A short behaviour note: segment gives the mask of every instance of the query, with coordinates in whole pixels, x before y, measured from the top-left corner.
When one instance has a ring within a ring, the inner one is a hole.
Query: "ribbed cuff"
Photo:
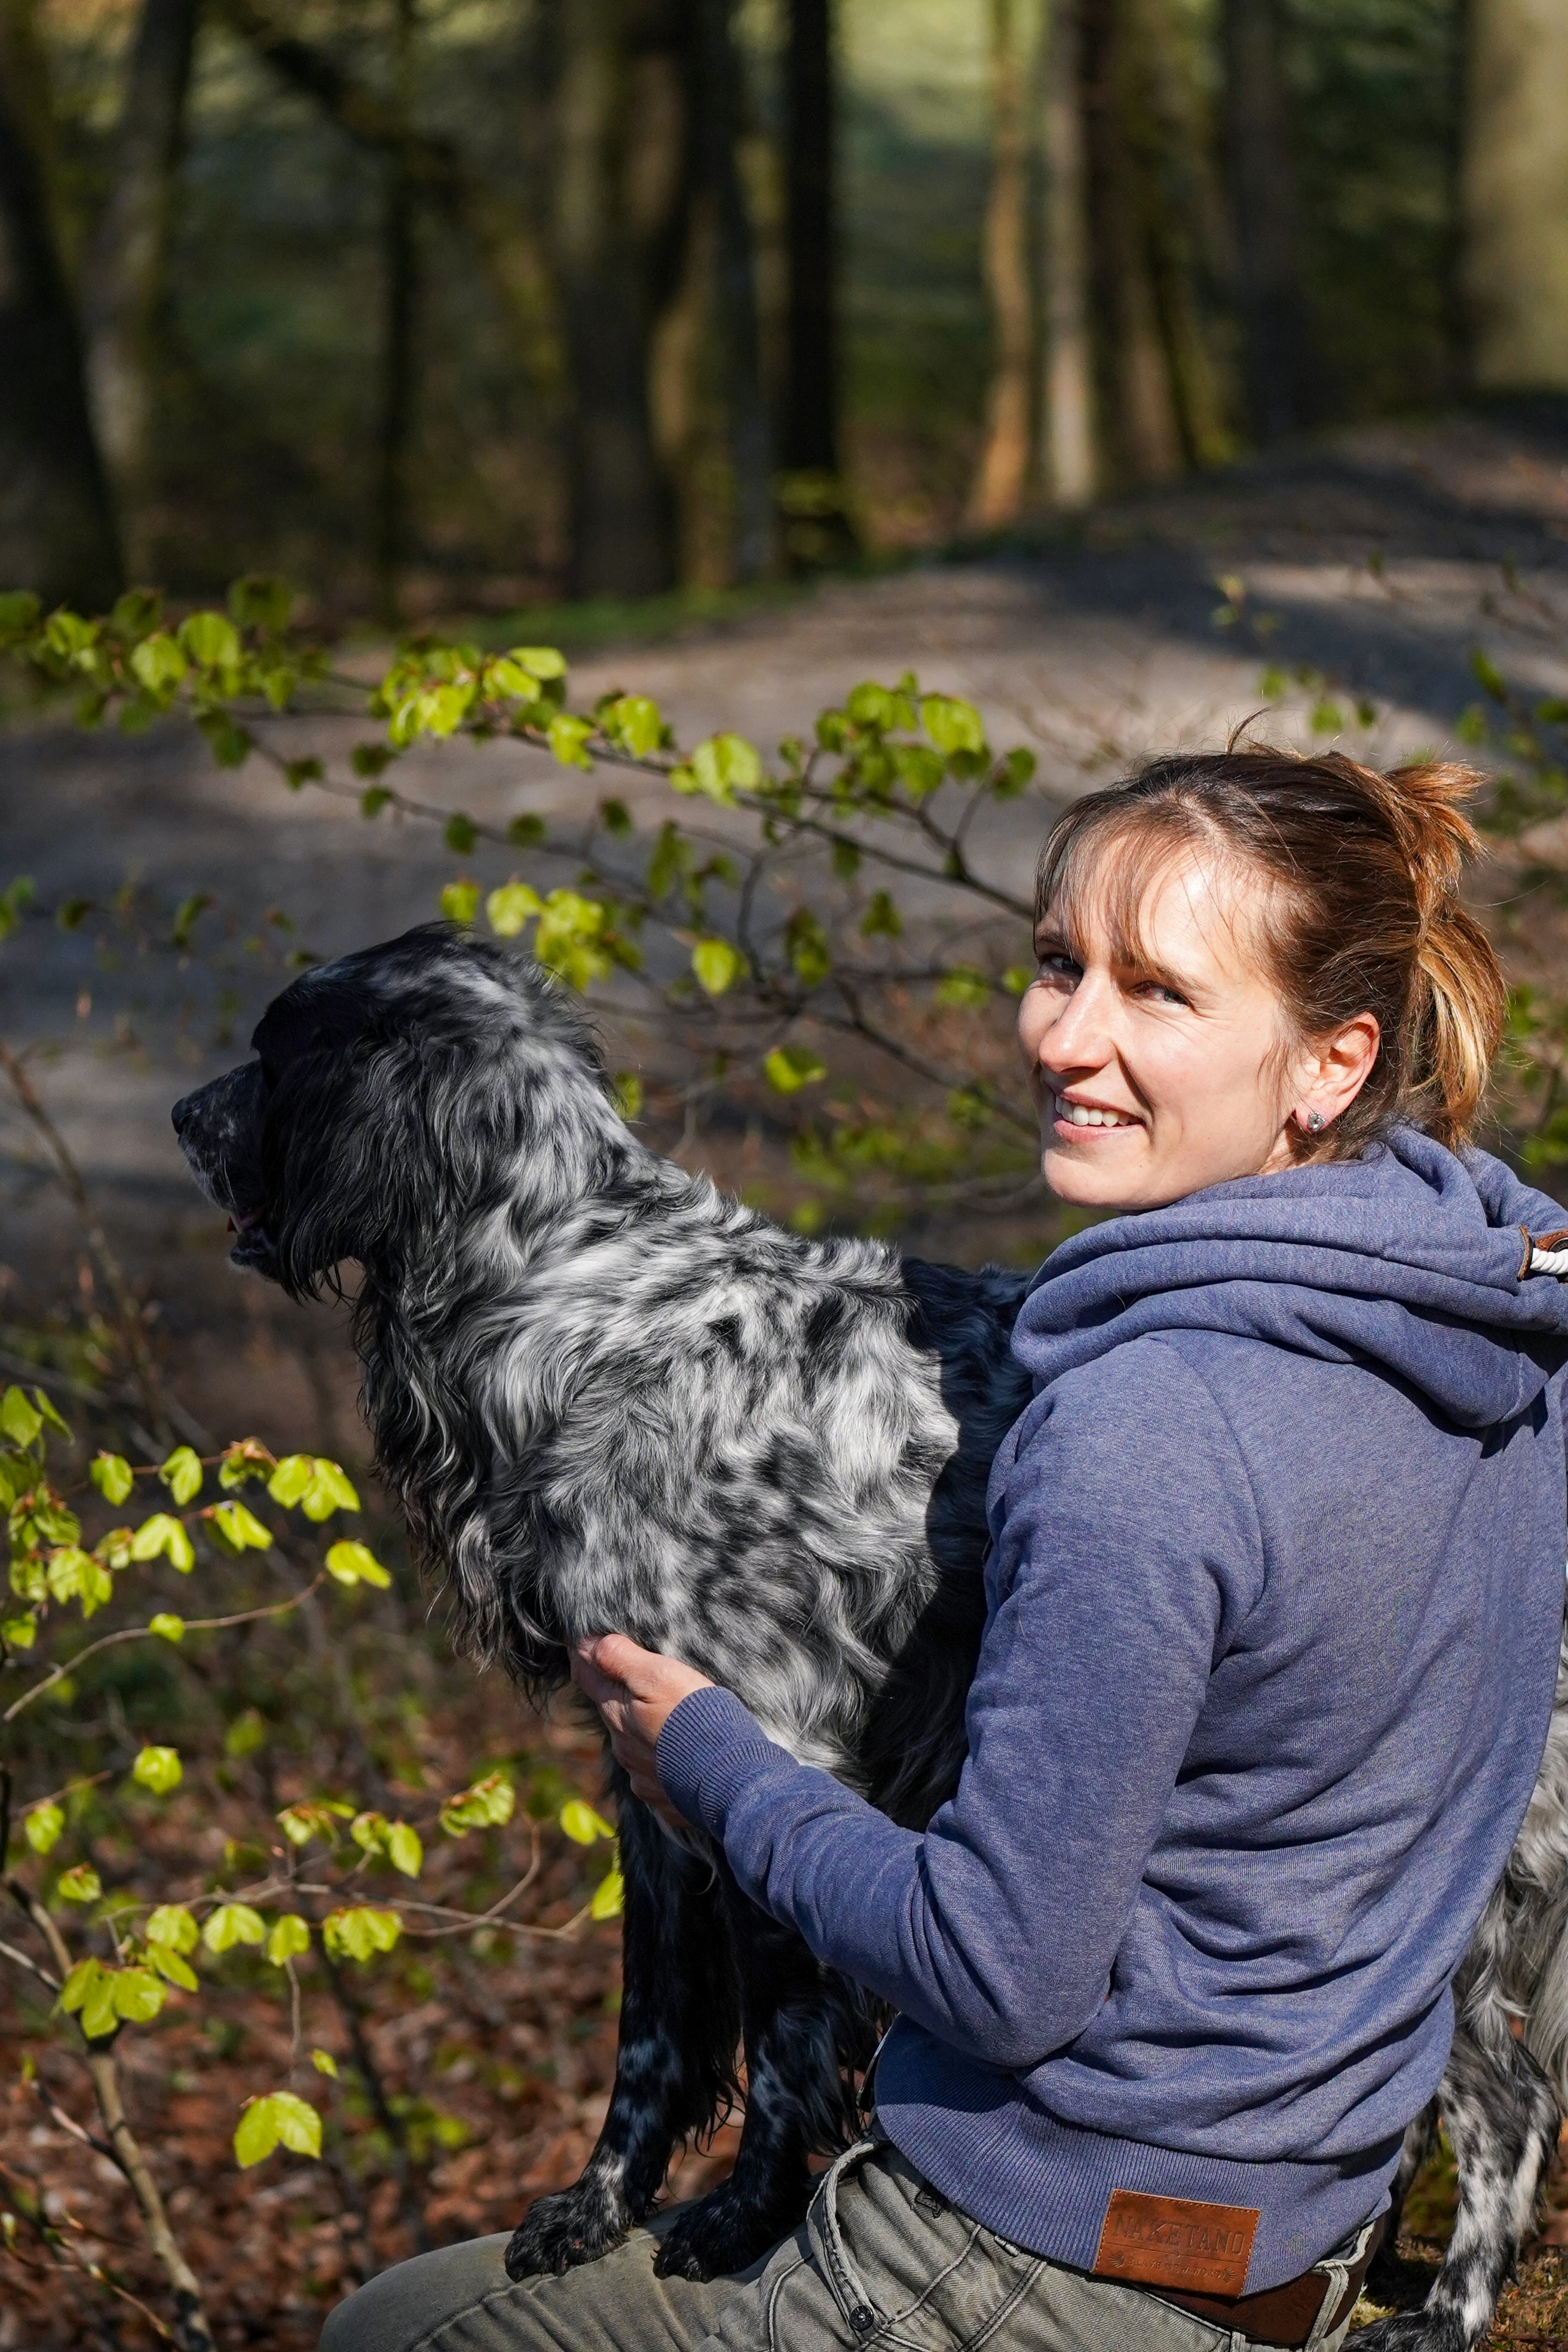
[[[744,1705],[730,1691],[709,1685],[688,1694],[668,1716],[657,1743],[656,1766],[660,1783],[684,1818],[721,1842],[730,1804],[757,1764],[784,1754],[768,1738]]]

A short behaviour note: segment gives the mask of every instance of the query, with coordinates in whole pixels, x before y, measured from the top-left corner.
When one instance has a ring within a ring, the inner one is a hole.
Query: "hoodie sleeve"
[[[1503,1161],[1488,1153],[1473,1150],[1464,1154],[1464,1160],[1491,1224],[1522,1227],[1537,1236],[1568,1228],[1568,1212],[1546,1195],[1521,1182]]]
[[[1262,1588],[1262,1550],[1249,1486],[1234,1438],[1205,1387],[1172,1347],[1144,1339],[1057,1381],[1026,1414],[992,1489],[992,1608],[966,1713],[968,1756],[957,1791],[921,1833],[896,1826],[823,1771],[801,1765],[770,1740],[732,1695],[708,1687],[680,1702],[658,1740],[659,1778],[682,1813],[720,1841],[741,1887],[777,1917],[795,1926],[816,1955],[866,1985],[953,2047],[1000,2068],[1026,2070],[1079,2032],[1099,2006],[1203,1701],[1215,1656]]]

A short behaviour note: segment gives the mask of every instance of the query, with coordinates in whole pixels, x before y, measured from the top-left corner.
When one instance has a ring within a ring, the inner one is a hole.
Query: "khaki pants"
[[[403,2263],[369,2283],[333,2311],[321,2337],[321,2352],[1251,2352],[1250,2340],[1135,2289],[1068,2270],[1013,2246],[946,2204],[893,2147],[865,2140],[824,2174],[805,2223],[747,2272],[704,2284],[656,2276],[653,2265],[664,2217],[597,2262],[556,2277],[509,2282],[503,2265],[506,2236],[486,2237]],[[1310,2352],[1338,2352],[1349,2326],[1330,2327],[1344,2292],[1354,2246],[1320,2265],[1330,2284]]]

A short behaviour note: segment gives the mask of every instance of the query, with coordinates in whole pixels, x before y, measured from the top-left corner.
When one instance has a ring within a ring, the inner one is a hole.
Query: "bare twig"
[[[0,1717],[0,1724],[8,1724],[58,1681],[93,1654],[121,1643],[146,1638],[163,1638],[153,1634],[150,1626],[126,1627],[101,1637],[52,1667],[43,1678],[20,1696]],[[220,1630],[286,1613],[304,1603],[321,1583],[327,1571],[322,1570],[309,1587],[279,1602],[217,1617],[184,1621],[186,1632]]]
[[[216,2352],[201,2288],[173,2231],[157,2184],[126,2116],[117,2063],[110,2041],[96,2045],[82,2035],[82,2054],[108,2137],[110,2152],[131,2187],[149,2244],[173,2290],[175,2315],[174,2336],[182,2352]],[[63,1981],[72,1967],[69,1950],[50,1914],[18,1881],[6,1882],[43,1937]]]
[[[19,1055],[0,1039],[0,1065],[22,1108],[47,1147],[61,1182],[75,1205],[90,1249],[110,1290],[121,1339],[129,1358],[139,1399],[154,1427],[167,1423],[169,1418],[147,1342],[144,1323],[121,1266],[108,1240],[75,1159],[37,1093]]]

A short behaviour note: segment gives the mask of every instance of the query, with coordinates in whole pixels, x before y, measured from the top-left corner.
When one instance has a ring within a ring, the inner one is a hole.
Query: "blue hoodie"
[[[957,1792],[921,1834],[902,1829],[770,1742],[731,1694],[705,1688],[674,1710],[658,1742],[659,1776],[683,1813],[719,1839],[742,1888],[900,2012],[878,2065],[878,2114],[891,2139],[949,2200],[1014,2242],[1087,2270],[1117,2188],[1258,2210],[1247,2291],[1293,2277],[1381,2207],[1405,2127],[1438,2085],[1452,2033],[1451,1979],[1526,1811],[1550,1719],[1563,1616],[1568,1289],[1521,1270],[1525,1241],[1568,1220],[1484,1154],[1458,1158],[1408,1129],[1362,1160],[1233,1182],[1085,1231],[1052,1255],[1031,1286],[1013,1342],[1037,1395],[999,1451],[990,1485],[987,1629],[967,1711],[968,1758]]]

